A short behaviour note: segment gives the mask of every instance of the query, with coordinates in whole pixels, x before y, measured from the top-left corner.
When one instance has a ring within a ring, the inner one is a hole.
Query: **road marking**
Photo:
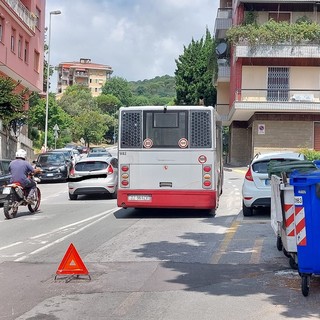
[[[226,233],[226,234],[220,246],[218,251],[214,254],[211,260],[211,263],[216,264],[218,264],[221,257],[226,251],[226,250],[234,236],[237,230],[240,223],[239,221],[234,221],[231,226]]]
[[[16,262],[22,261],[26,259],[30,256],[38,253],[58,243],[59,243],[72,236],[79,233],[87,228],[104,219],[115,212],[119,210],[121,210],[121,208],[113,208],[115,209],[108,210],[94,217],[103,216],[98,219],[73,232],[69,233],[65,236],[58,239],[48,244],[33,251],[26,255],[14,260]],[[88,218],[81,221],[77,223],[71,224],[74,225],[81,223],[85,221],[92,220]],[[60,228],[56,230],[58,230],[69,227],[71,225]],[[40,237],[46,234],[43,234],[32,238]],[[51,231],[50,233],[46,233],[48,234],[52,233]]]
[[[1,247],[0,246],[0,250],[2,250],[15,246],[20,244],[24,242],[21,241],[19,242],[13,243],[9,245]]]
[[[113,315],[120,316],[125,316],[128,312],[136,303],[141,297],[144,293],[142,292],[134,292],[130,294],[129,294],[127,298],[123,301],[113,313]]]
[[[256,239],[254,243],[253,250],[250,261],[251,264],[258,264],[260,261],[262,248],[264,240],[262,239]]]
[[[62,227],[55,229],[47,233],[40,234],[29,238],[31,239],[35,239],[53,234],[62,230],[67,229],[71,227],[78,226],[76,225],[82,224],[91,220],[97,219],[98,218],[102,216],[109,215],[110,211],[109,209],[108,211],[106,211],[96,215],[79,221]],[[118,210],[121,208],[115,208],[110,210],[113,212],[111,213],[115,212],[113,210],[117,209]]]
[[[239,173],[244,173],[242,174],[246,173],[246,170],[240,169],[233,169],[233,171]]]

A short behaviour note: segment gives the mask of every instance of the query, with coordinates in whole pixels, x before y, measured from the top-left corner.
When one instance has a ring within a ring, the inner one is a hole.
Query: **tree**
[[[91,94],[90,89],[86,87],[78,85],[74,85],[67,88],[64,94],[58,102],[61,108],[71,116],[74,117],[79,115],[88,110],[92,110],[96,109],[96,103],[94,99]]]
[[[121,106],[129,106],[130,104],[130,99],[132,95],[131,89],[128,81],[120,77],[114,77],[112,78],[106,82],[102,88],[102,94],[106,95],[110,94],[113,95],[119,99],[121,103]]]
[[[20,82],[16,83],[9,78],[4,78],[0,77],[0,117],[2,121],[3,126],[6,131],[7,138],[9,138],[10,129],[16,130],[18,125],[23,125],[26,121],[27,117],[27,113],[25,107],[28,101],[29,90],[27,89],[19,90]]]
[[[101,114],[100,112],[91,110],[87,110],[89,111],[83,113],[76,116],[73,128],[73,132],[75,140],[84,139],[86,145],[89,147],[91,143],[101,143],[104,137],[105,133],[109,130],[108,123],[112,124],[113,118],[108,115]]]
[[[53,127],[57,124],[60,129],[60,136],[57,142],[58,147],[62,146],[65,143],[69,142],[72,138],[70,129],[73,123],[72,117],[61,108],[58,104],[53,94],[49,94],[48,115],[48,146],[54,146],[54,134]],[[40,148],[44,142],[44,138],[43,134],[45,130],[46,100],[41,98],[37,94],[33,94],[30,100],[30,107],[28,113],[28,122],[29,126],[30,138],[33,138],[34,146]]]
[[[215,45],[210,33],[207,28],[205,38],[202,38],[198,41],[192,40],[188,47],[184,47],[184,52],[176,61],[177,69],[175,70],[176,82],[176,104],[198,105],[200,99],[203,99],[205,105],[215,105],[216,99],[216,90],[213,86],[212,80],[215,75],[213,74],[217,69],[214,64],[214,60],[216,62],[214,50]]]
[[[116,112],[121,104],[120,100],[118,98],[111,94],[101,94],[95,98],[95,100],[99,109],[104,113],[107,113],[111,115],[116,113]]]

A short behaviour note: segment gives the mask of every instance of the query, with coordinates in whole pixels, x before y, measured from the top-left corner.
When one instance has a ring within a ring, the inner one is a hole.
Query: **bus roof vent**
[[[122,127],[121,128],[121,147],[126,148],[142,148],[142,112],[140,111],[123,111],[121,114]]]
[[[197,111],[191,110],[191,116],[190,131],[191,139],[190,148],[212,148],[212,134],[211,125],[212,127],[211,119],[211,115],[210,111]]]

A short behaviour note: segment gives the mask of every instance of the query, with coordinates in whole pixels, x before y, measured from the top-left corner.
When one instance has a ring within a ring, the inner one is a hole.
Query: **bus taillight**
[[[130,177],[129,165],[121,165],[120,170],[121,168],[120,178],[121,182],[121,186],[124,187],[129,187],[129,175]]]
[[[121,182],[122,186],[126,187],[127,185],[128,187],[129,183],[127,180],[122,180]]]
[[[212,184],[212,176],[211,172],[212,170],[212,166],[210,165],[203,165],[202,168],[202,177],[203,188],[211,188]]]
[[[209,180],[205,180],[204,183],[203,183],[205,187],[210,187],[211,185],[211,181]]]

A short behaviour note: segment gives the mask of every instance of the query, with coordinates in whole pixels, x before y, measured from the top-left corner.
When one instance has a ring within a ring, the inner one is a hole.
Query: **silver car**
[[[118,162],[117,158],[110,156],[112,157],[96,157],[84,158],[78,161],[75,165],[74,171],[73,171],[68,180],[69,200],[77,200],[79,195],[83,195],[104,194],[111,198],[116,199],[117,193]]]

